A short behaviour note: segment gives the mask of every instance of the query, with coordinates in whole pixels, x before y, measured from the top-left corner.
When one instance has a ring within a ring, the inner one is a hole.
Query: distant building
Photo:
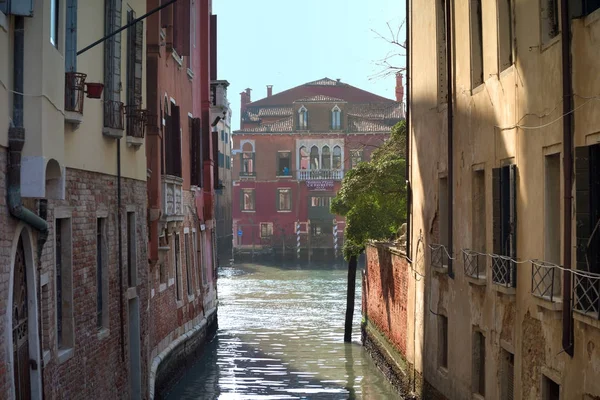
[[[404,117],[402,98],[402,76],[398,74],[396,82],[396,102],[336,80],[326,78],[304,84],[277,94],[272,94],[272,86],[267,86],[267,97],[251,103],[251,88],[241,93],[241,129],[233,133],[233,209],[234,249],[239,253],[281,252],[294,257],[341,254],[345,220],[330,213],[331,200],[339,189],[345,172],[361,161],[370,159],[371,154],[389,135],[392,127]]]

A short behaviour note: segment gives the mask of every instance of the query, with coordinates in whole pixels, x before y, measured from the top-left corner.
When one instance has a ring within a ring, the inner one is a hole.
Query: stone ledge
[[[492,288],[497,292],[505,295],[512,296],[516,295],[516,288],[510,287],[508,287],[501,285],[493,283]]]
[[[487,284],[486,276],[479,276],[477,277],[465,275],[465,279],[470,285],[477,286],[486,286]]]
[[[575,320],[593,327],[600,329],[600,320],[597,319],[598,315],[594,313],[592,314],[584,314],[580,312],[576,311],[573,312],[573,317]]]

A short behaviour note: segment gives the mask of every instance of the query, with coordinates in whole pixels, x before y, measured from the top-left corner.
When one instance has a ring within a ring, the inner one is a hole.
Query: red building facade
[[[211,329],[216,327],[216,299],[214,221],[215,176],[214,171],[213,137],[210,118],[210,77],[216,74],[216,62],[210,62],[216,55],[216,16],[212,15],[210,0],[181,0],[150,17],[147,34],[147,61],[148,110],[152,117],[148,130],[146,151],[148,171],[148,210],[150,286],[149,347],[151,363],[150,397],[170,385],[177,376],[178,362],[164,361],[182,359],[190,351],[195,351]],[[161,0],[147,0],[147,8],[152,9],[159,6]]]
[[[402,77],[398,74],[396,82],[396,102],[343,83],[326,78],[299,86],[274,95],[271,86],[267,86],[267,97],[251,103],[251,89],[241,93],[241,129],[233,133],[233,207],[234,247],[237,254],[250,253],[283,253],[286,257],[307,258],[319,255],[334,257],[341,254],[345,222],[343,218],[330,213],[331,200],[339,189],[345,173],[359,162],[370,159],[371,153],[388,137],[392,126],[404,117],[402,101]]]

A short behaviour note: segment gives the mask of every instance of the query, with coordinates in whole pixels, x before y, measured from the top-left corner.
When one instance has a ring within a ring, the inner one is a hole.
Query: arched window
[[[304,146],[302,146],[299,151],[300,159],[300,170],[308,170],[309,168],[309,154],[307,148]]]
[[[245,142],[242,147],[240,176],[255,176],[255,171],[254,167],[255,159],[255,155],[254,148],[252,144],[248,142]]]
[[[307,109],[303,106],[299,109],[298,114],[298,129],[301,130],[307,130],[308,128],[308,113]]]
[[[319,150],[317,146],[312,146],[310,153],[310,169],[313,170],[318,170],[320,169]]]
[[[341,150],[340,146],[335,146],[333,150],[333,161],[332,165],[333,169],[338,170],[342,169],[342,157]]]
[[[340,130],[341,128],[341,111],[340,109],[337,105],[332,109],[331,114],[331,129],[334,130]]]
[[[330,148],[327,146],[323,146],[322,151],[322,169],[328,170],[331,169],[331,157]]]

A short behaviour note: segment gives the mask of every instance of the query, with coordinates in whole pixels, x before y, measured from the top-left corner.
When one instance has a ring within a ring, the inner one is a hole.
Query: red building
[[[214,215],[215,184],[216,180],[214,142],[210,117],[210,90],[211,78],[216,79],[216,16],[212,15],[210,0],[180,0],[148,18],[147,41],[147,100],[149,115],[154,116],[149,123],[146,144],[148,179],[149,278],[151,287],[149,324],[150,382],[149,388],[151,397],[169,385],[178,375],[176,370],[184,366],[180,361],[197,350],[210,330],[216,327],[216,293]],[[161,0],[147,0],[147,9],[154,9],[160,5]]]
[[[234,245],[236,254],[278,252],[288,256],[308,258],[318,255],[340,256],[343,242],[344,218],[330,214],[331,200],[339,189],[345,172],[361,161],[369,159],[371,154],[388,136],[392,127],[404,117],[402,76],[398,75],[396,81],[396,102],[341,82],[326,78],[304,84],[277,94],[272,94],[272,86],[267,86],[267,97],[251,103],[251,88],[241,93],[241,129],[233,133],[233,205]]]

